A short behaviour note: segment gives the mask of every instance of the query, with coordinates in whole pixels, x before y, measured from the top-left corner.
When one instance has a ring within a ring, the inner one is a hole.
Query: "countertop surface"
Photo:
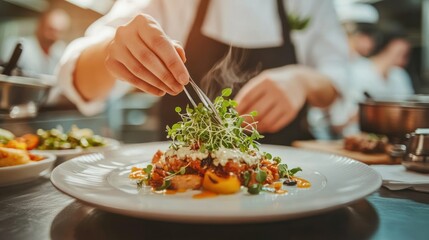
[[[84,204],[58,191],[50,182],[48,175],[32,182],[13,186],[0,188],[0,239],[7,239],[177,239],[274,239],[280,237],[287,239],[422,239],[428,239],[429,233],[429,194],[407,190],[399,191],[392,191],[382,188],[373,194],[350,205],[330,212],[314,216],[292,220],[263,223],[219,225],[207,224],[193,224],[155,221],[144,219],[140,219],[119,215],[99,210]]]

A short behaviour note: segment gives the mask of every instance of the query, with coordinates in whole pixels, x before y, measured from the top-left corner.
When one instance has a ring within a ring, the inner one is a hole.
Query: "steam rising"
[[[228,52],[225,57],[215,64],[212,68],[203,78],[201,82],[201,85],[203,89],[211,99],[213,99],[220,94],[221,90],[228,87],[232,88],[233,92],[232,97],[236,96],[235,95],[246,82],[259,73],[261,68],[260,63],[254,69],[250,71],[242,70],[246,62],[246,57],[245,50],[238,49],[230,47]]]

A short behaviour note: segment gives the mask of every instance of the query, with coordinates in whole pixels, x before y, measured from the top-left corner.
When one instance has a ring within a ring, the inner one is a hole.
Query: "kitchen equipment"
[[[402,142],[407,133],[413,132],[418,128],[429,128],[429,95],[414,95],[401,98],[368,98],[359,104],[359,117],[360,129],[365,132],[387,135],[391,141],[396,142]]]
[[[3,71],[3,74],[6,75],[11,75],[12,71],[16,68],[17,64],[22,52],[22,43],[18,42],[15,47],[13,52],[8,62]]]
[[[31,77],[11,76],[0,74],[0,112],[2,118],[24,118],[36,116],[39,106],[47,99],[51,86],[48,80]]]
[[[204,92],[204,91],[200,89],[196,83],[194,82],[192,78],[189,78],[191,86],[197,94],[200,99],[200,100],[206,108],[211,110],[213,114],[214,118],[218,123],[222,124],[222,121],[220,116],[217,110],[211,101]],[[189,93],[186,89],[186,87],[185,86],[184,91],[185,93],[193,106],[193,107],[197,107],[197,105]]]
[[[414,132],[408,135],[408,139],[406,143],[406,148],[404,157],[402,163],[407,169],[416,171],[429,173],[429,129],[418,129]]]

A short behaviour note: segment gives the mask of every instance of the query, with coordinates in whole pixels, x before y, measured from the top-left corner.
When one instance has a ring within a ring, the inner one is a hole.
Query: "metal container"
[[[416,171],[429,173],[429,129],[417,129],[416,132],[409,134],[408,139],[406,145],[406,149],[405,154],[403,158],[402,165],[404,165],[407,169]]]
[[[34,117],[37,113],[39,106],[44,103],[48,96],[51,87],[46,80],[36,78],[0,75],[0,111],[7,116],[11,118],[17,118]]]
[[[365,132],[387,135],[391,139],[404,139],[407,133],[413,132],[418,128],[429,128],[429,95],[413,95],[402,100],[386,99],[375,99],[369,98],[365,101],[359,104],[359,117],[360,129]]]

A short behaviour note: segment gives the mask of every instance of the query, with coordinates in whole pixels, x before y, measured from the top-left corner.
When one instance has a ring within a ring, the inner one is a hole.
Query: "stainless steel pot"
[[[405,148],[403,154],[403,158],[402,163],[407,169],[422,172],[429,173],[429,129],[418,129],[412,133],[407,136],[407,140],[404,146]]]
[[[51,86],[44,80],[37,78],[14,76],[8,76],[0,74],[0,110],[4,113],[8,114],[10,118],[16,118],[31,117],[35,116],[40,105],[47,99]]]
[[[418,128],[429,128],[429,95],[415,95],[400,100],[396,99],[377,99],[369,98],[365,101],[359,104],[359,117],[360,129],[365,132],[387,135],[391,139],[404,139],[407,133],[413,132]]]

